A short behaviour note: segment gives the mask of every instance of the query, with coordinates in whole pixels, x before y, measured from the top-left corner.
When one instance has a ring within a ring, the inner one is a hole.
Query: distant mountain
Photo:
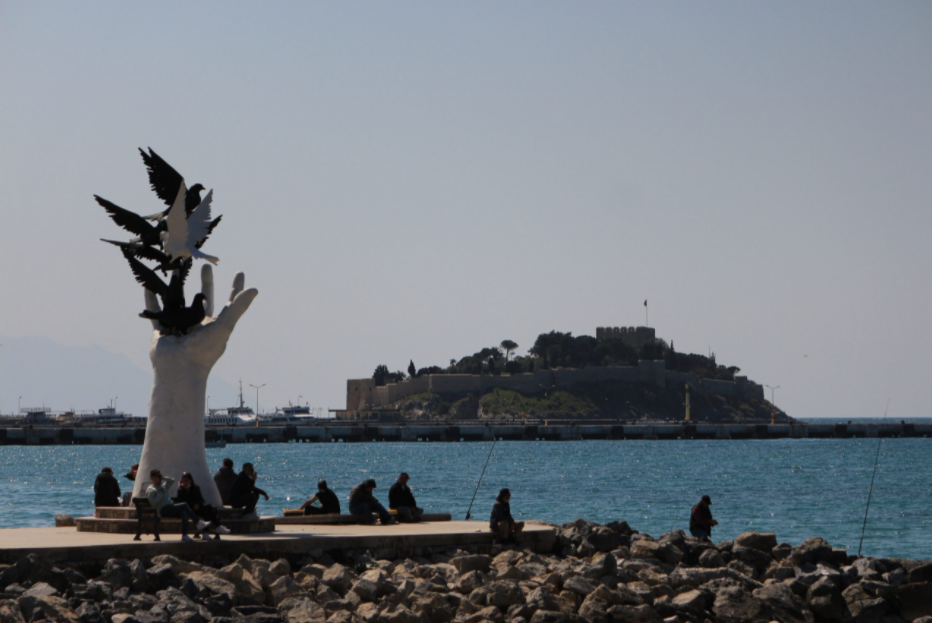
[[[152,380],[151,370],[137,367],[124,355],[111,353],[96,345],[83,347],[63,346],[41,336],[13,338],[0,335],[0,413],[9,414],[16,411],[20,395],[22,407],[46,406],[55,411],[74,409],[80,411],[98,409],[109,405],[111,399],[117,396],[117,409],[139,416],[147,416]],[[219,378],[211,378],[208,387],[211,406],[217,408],[236,404],[238,389]]]

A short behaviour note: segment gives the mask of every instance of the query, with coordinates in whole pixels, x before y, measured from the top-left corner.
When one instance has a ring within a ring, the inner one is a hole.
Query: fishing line
[[[864,538],[870,503],[871,501],[873,486],[877,468],[882,440],[879,429],[878,430],[878,443],[869,492],[862,528],[858,552],[858,556],[860,556]],[[883,420],[884,422],[886,420],[889,404],[889,398],[888,398]]]
[[[497,439],[493,438],[493,443],[479,479],[472,499],[466,514],[466,520],[469,520],[471,516],[471,509],[482,481],[485,472],[495,446]]]

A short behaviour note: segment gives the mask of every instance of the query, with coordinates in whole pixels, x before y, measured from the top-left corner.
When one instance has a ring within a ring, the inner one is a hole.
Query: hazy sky
[[[932,378],[932,330],[929,326],[932,216],[932,5],[927,2],[632,3],[610,2],[328,3],[280,2],[39,3],[4,0],[0,13],[0,336],[43,336],[67,346],[98,345],[148,369],[149,323],[138,318],[144,296],[118,252],[97,240],[121,234],[91,197],[94,193],[144,214],[160,210],[136,148],[151,145],[188,179],[214,189],[214,210],[225,218],[204,250],[221,258],[216,277],[222,295],[240,269],[260,292],[213,373],[228,382],[264,383],[262,404],[282,404],[301,395],[314,406],[343,407],[346,379],[368,376],[379,362],[393,369],[439,364],[511,338],[525,351],[538,334],[552,329],[592,335],[597,326],[644,324],[644,298],[650,301],[650,324],[680,351],[709,352],[763,384],[780,385],[775,401],[796,417],[880,416],[889,396],[891,417],[928,416],[926,383]],[[0,379],[3,411],[19,390]],[[64,402],[51,377],[45,403]]]

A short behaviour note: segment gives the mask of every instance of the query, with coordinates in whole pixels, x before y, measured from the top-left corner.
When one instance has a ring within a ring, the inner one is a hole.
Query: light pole
[[[19,396],[18,401],[18,412],[21,412],[21,396]]]
[[[250,386],[256,389],[257,395],[257,403],[256,416],[258,420],[259,412],[259,390],[260,388],[265,386],[267,384],[256,385],[250,384]]]
[[[118,398],[118,396],[117,396],[112,399],[111,400],[111,411],[112,409],[115,413],[116,407],[116,401]]]
[[[774,398],[774,394],[775,390],[780,388],[780,386],[776,386],[774,387],[767,385],[765,386],[770,389],[771,389],[771,402],[772,406],[776,409],[775,401]]]
[[[207,413],[210,414],[209,405],[209,394],[206,398],[206,402],[208,403],[206,405],[207,409]]]

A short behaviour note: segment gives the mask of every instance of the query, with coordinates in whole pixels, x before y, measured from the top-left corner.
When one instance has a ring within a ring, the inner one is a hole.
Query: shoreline
[[[198,544],[188,544],[192,560],[166,555],[130,560],[111,559],[96,567],[58,568],[34,555],[0,569],[0,621],[30,621],[38,611],[49,620],[82,623],[194,622],[233,623],[326,622],[330,623],[447,622],[511,621],[521,623],[634,621],[640,623],[779,621],[786,623],[929,623],[932,612],[932,561],[857,557],[814,536],[795,546],[779,542],[775,533],[746,532],[731,541],[707,544],[676,530],[655,538],[631,529],[626,522],[612,522],[603,526],[579,519],[558,528],[551,552],[538,552],[500,545],[432,546],[405,552],[396,549],[314,551],[268,560],[246,557],[233,549],[222,556],[197,552]]]

